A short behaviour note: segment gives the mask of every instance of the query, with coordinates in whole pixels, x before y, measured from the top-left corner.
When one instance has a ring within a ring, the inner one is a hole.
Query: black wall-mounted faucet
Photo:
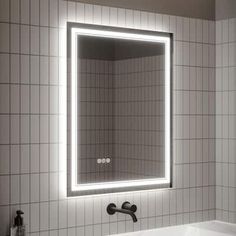
[[[133,221],[133,222],[137,222],[137,218],[135,214],[134,214],[137,210],[136,204],[135,206],[133,203],[133,205],[129,202],[125,202],[123,203],[121,208],[117,208],[115,204],[114,203],[110,203],[107,207],[107,213],[110,215],[112,215],[116,213],[117,212],[127,214],[131,216]]]

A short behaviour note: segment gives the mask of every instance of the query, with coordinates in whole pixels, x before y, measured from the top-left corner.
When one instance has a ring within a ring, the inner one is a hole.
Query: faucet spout
[[[129,215],[131,216],[134,223],[137,222],[137,218],[135,214],[133,212]]]
[[[116,213],[117,212],[130,215],[133,221],[133,222],[137,222],[137,218],[133,211],[129,209],[117,208],[115,204],[114,203],[110,203],[107,207],[107,213],[110,215],[112,215]]]

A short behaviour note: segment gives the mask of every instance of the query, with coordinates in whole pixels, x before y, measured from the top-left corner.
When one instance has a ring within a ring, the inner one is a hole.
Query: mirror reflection
[[[161,43],[145,42],[123,39],[86,36],[78,36],[78,121],[78,157],[77,161],[78,179],[79,184],[126,180],[134,180],[154,178],[160,178],[165,176],[165,142],[165,101],[164,76],[165,46]]]

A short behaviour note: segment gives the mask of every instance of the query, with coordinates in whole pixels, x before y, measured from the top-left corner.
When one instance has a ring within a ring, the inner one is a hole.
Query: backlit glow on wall
[[[157,185],[170,184],[171,180],[171,170],[170,172],[171,164],[171,92],[171,46],[170,37],[166,36],[160,36],[144,34],[128,33],[114,31],[91,29],[72,27],[71,30],[71,123],[70,121],[71,138],[71,191],[80,191],[93,190],[117,188],[125,187],[138,186]],[[78,50],[77,46],[78,44],[78,35],[83,35],[100,37],[113,38],[117,38],[131,40],[162,43],[165,45],[165,178],[159,178],[143,180],[121,181],[108,182],[104,183],[78,184],[77,177],[78,140],[78,136],[77,131],[79,129],[77,120],[78,114],[78,106],[77,102],[78,96],[78,70],[77,66]]]

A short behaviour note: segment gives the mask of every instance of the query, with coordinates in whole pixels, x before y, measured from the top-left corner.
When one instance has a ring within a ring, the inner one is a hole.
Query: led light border
[[[101,30],[78,28],[73,28],[72,26],[71,31],[71,191],[79,191],[108,189],[112,188],[133,187],[143,186],[150,185],[154,185],[169,184],[171,180],[170,166],[171,150],[171,104],[171,55],[171,46],[170,37],[164,36],[160,36],[141,34],[118,32]],[[77,44],[77,40],[79,35],[83,35],[101,37],[112,38],[116,38],[140,41],[154,42],[165,43],[165,178],[159,178],[142,180],[120,181],[108,182],[85,184],[77,184],[77,156],[78,152],[77,147],[77,143],[78,137],[77,132],[78,128],[77,119],[78,115],[77,106],[77,98],[78,94],[77,87],[77,74],[78,70],[77,65],[77,55],[78,51]]]

